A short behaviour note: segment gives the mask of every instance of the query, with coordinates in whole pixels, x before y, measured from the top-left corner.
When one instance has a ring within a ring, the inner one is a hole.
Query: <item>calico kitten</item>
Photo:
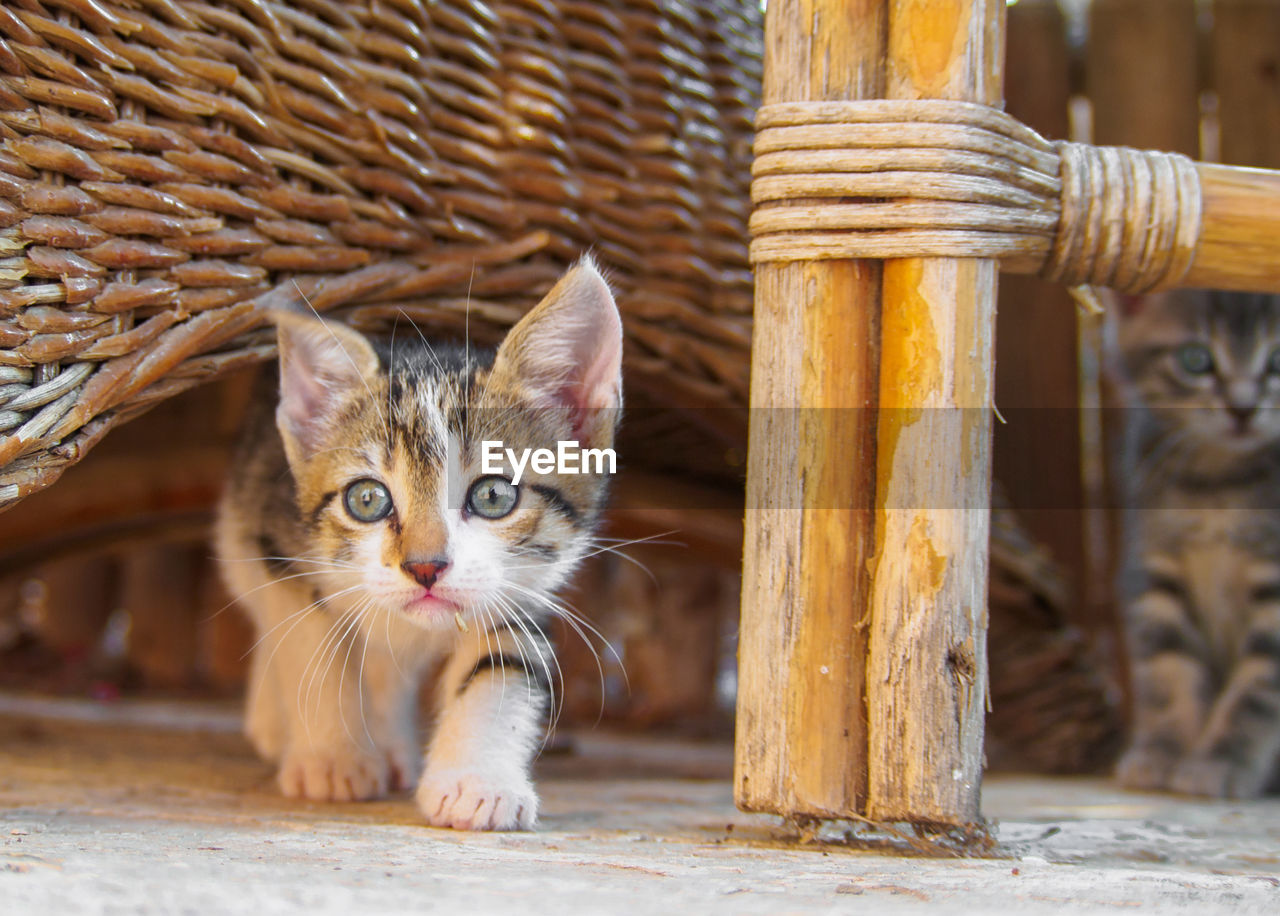
[[[1280,297],[1208,291],[1181,291],[1131,300],[1131,315],[1121,322],[1118,336],[1128,401],[1128,477],[1127,548],[1122,581],[1135,702],[1132,741],[1116,770],[1125,786],[1212,796],[1249,797],[1261,794],[1275,775],[1280,747]]]
[[[587,550],[606,493],[603,475],[542,473],[525,466],[519,485],[483,469],[482,442],[494,439],[513,449],[553,447],[562,439],[599,449],[611,447],[621,395],[621,320],[607,285],[591,261],[583,259],[509,333],[495,354],[428,345],[414,333],[374,341],[343,325],[291,313],[279,315],[279,406],[249,429],[220,509],[216,538],[224,578],[256,624],[245,731],[260,754],[279,763],[278,782],[285,795],[321,800],[367,799],[417,782],[421,757],[415,746],[415,696],[421,679],[436,674],[436,716],[415,798],[430,824],[466,829],[526,829],[534,824],[538,802],[530,778],[530,764],[543,735],[555,661],[541,622],[560,609],[552,597]]]

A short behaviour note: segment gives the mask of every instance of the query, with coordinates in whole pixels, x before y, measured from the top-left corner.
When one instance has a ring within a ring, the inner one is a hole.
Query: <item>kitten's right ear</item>
[[[339,407],[357,390],[366,390],[378,367],[378,359],[367,339],[347,325],[289,312],[276,312],[272,314],[278,330],[280,374],[280,399],[275,417],[291,464],[319,449]]]

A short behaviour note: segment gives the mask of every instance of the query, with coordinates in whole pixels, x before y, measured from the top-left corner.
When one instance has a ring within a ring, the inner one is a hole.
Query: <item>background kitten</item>
[[[1126,542],[1122,581],[1135,702],[1132,742],[1116,769],[1125,786],[1244,798],[1261,794],[1274,774],[1280,747],[1280,408],[1280,300],[1273,296],[1205,291],[1181,291],[1127,300],[1118,335],[1126,396]]]
[[[415,782],[419,771],[413,697],[422,676],[437,673],[437,715],[416,800],[431,824],[474,829],[528,828],[538,808],[528,769],[542,734],[555,663],[540,621],[564,610],[551,597],[589,548],[606,489],[600,476],[543,474],[527,466],[519,486],[483,471],[481,442],[496,439],[515,449],[551,447],[566,439],[594,448],[611,447],[621,395],[621,322],[608,287],[590,260],[583,260],[508,335],[495,355],[428,345],[413,330],[390,341],[370,341],[349,327],[291,314],[279,315],[280,393],[274,424],[265,411],[248,431],[221,507],[216,541],[226,580],[257,624],[245,727],[258,752],[279,763],[279,784],[287,796],[341,800],[368,798]]]

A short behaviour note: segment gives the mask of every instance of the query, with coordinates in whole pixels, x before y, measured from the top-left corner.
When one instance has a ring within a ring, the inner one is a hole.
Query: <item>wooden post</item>
[[[198,607],[197,555],[209,552],[203,546],[195,547],[188,544],[155,544],[133,550],[123,558],[121,603],[130,616],[128,655],[130,667],[141,674],[146,684],[159,687],[178,687],[192,684],[196,675]]]
[[[1081,457],[1080,397],[1077,310],[1065,287],[1035,277],[1006,273],[1000,279],[997,325],[995,401],[1007,423],[995,425],[993,449],[994,476],[1029,533],[1048,549],[1073,586],[1072,612],[1076,620],[1092,627],[1085,588],[1092,578],[1086,574]],[[1056,0],[1021,0],[1008,11],[1007,111],[1048,139],[1069,139],[1070,62],[1065,19]]]
[[[1199,145],[1198,97],[1200,88],[1195,0],[1095,0],[1090,4],[1087,73],[1088,94],[1093,106],[1093,143],[1185,153],[1195,159]]]
[[[1086,82],[1093,115],[1092,136],[1075,138],[1093,143],[1168,150],[1196,157],[1199,151],[1199,61],[1194,0],[1094,0],[1090,7],[1086,71]],[[1108,506],[1119,505],[1125,470],[1118,465],[1119,445],[1124,434],[1121,412],[1115,409],[1121,402],[1110,373],[1104,371],[1100,376],[1101,448],[1105,479],[1101,494]],[[1099,612],[1107,611],[1113,643],[1123,646],[1124,628],[1114,589],[1119,550],[1124,542],[1120,512],[1106,508],[1106,528],[1111,546],[1106,557],[1094,559],[1100,574],[1092,583]],[[1095,351],[1102,359],[1102,323],[1118,320],[1114,314],[1093,318],[1089,335],[1095,343]],[[1117,652],[1120,681],[1128,694],[1130,679],[1126,653]]]
[[[990,489],[990,438],[997,264],[989,260],[904,259],[885,262],[876,484],[879,519],[874,558],[867,682],[868,728],[868,815],[874,819],[966,823],[978,822],[987,673],[985,640]],[[994,0],[897,0],[891,4],[889,39],[889,95],[896,98],[944,98],[1000,105],[1005,3]]]
[[[878,375],[881,268],[877,262],[820,261],[758,265],[752,352],[751,405],[735,763],[735,796],[742,809],[833,818],[864,810],[866,789],[865,620],[871,586],[867,560],[874,555],[875,431]],[[882,97],[888,5],[885,0],[773,0],[766,10],[764,103]]]
[[[795,816],[851,817],[969,825],[979,819],[981,740],[986,683],[985,616],[995,264],[979,260],[908,259],[886,262],[826,261],[760,265],[757,270],[735,785],[739,806]],[[765,102],[877,97],[962,99],[999,104],[1004,0],[774,0],[767,11]]]
[[[1213,7],[1212,62],[1212,82],[1218,97],[1221,161],[1228,164],[1276,169],[1280,163],[1280,2],[1257,0],[1215,0]]]
[[[1280,0],[1215,0],[1212,42],[1212,85],[1217,92],[1221,161],[1230,165],[1272,169],[1280,167]],[[1215,222],[1206,227],[1207,257],[1216,249],[1246,263],[1228,266],[1219,282],[1233,283],[1257,271],[1274,270],[1275,252],[1261,251],[1255,246],[1267,244],[1280,233],[1275,204],[1259,196],[1265,193],[1280,194],[1280,181],[1254,174],[1230,176],[1231,193],[1213,182],[1204,191],[1226,207],[1232,207],[1233,225],[1248,233],[1236,238],[1220,238],[1223,229]],[[1226,170],[1202,165],[1202,175],[1225,175]]]

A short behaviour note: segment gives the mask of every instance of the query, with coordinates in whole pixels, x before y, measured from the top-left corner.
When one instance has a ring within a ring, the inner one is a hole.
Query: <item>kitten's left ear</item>
[[[289,312],[277,312],[273,314],[278,332],[280,368],[280,397],[276,417],[290,463],[294,464],[321,447],[324,437],[330,433],[339,408],[351,395],[365,392],[378,367],[378,359],[368,340],[355,330],[343,324]]]
[[[493,375],[522,393],[537,406],[563,408],[581,412],[602,409],[611,410],[621,407],[622,327],[619,312],[606,282],[591,258],[583,258],[559,280],[547,296],[509,332],[496,354]]]

